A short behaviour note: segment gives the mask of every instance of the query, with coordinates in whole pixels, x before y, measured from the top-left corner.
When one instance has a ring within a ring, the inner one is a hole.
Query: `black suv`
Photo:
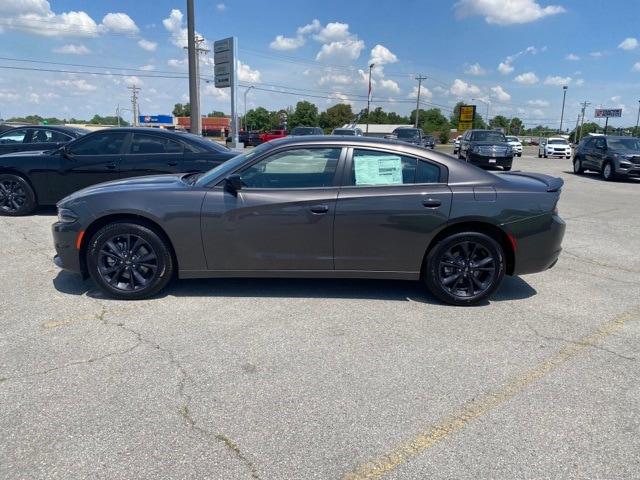
[[[398,127],[391,133],[395,138],[400,141],[420,146],[425,146],[425,135],[421,128],[403,127]]]
[[[318,127],[299,126],[294,128],[291,132],[292,136],[315,135],[323,135],[323,131],[322,128]]]
[[[573,163],[574,173],[579,174],[586,170],[600,172],[605,180],[613,180],[624,177],[640,177],[640,139],[632,137],[614,136],[591,136],[581,140],[575,151]]]
[[[458,158],[479,166],[488,166],[486,167],[500,166],[506,171],[511,170],[514,155],[513,150],[502,132],[493,130],[467,130],[461,138],[458,154]]]
[[[424,146],[429,148],[434,149],[436,141],[434,136],[432,135],[426,135],[424,138]]]

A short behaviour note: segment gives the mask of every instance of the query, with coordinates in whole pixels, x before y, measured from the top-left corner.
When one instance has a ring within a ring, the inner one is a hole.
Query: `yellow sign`
[[[460,122],[473,122],[475,113],[475,105],[462,105],[464,106],[460,106],[460,110],[459,119]]]
[[[473,121],[469,121],[463,122],[462,121],[458,123],[458,129],[457,127],[458,132],[462,132],[467,130],[472,129],[473,125]]]

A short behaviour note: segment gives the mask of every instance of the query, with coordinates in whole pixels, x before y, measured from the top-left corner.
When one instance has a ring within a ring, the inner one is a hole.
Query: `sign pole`
[[[608,120],[609,116],[605,117],[605,123],[604,132],[604,136],[608,135],[607,134]]]
[[[232,68],[231,95],[231,115],[232,143],[232,147],[237,147],[239,142],[238,129],[237,100],[238,81],[237,74],[237,62],[236,58],[237,46],[237,37],[233,37],[232,60],[233,63]]]

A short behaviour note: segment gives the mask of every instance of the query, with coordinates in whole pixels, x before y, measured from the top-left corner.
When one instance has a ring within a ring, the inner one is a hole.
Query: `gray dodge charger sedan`
[[[57,266],[91,277],[100,289],[115,298],[138,299],[156,295],[172,278],[245,277],[381,278],[423,281],[431,293],[444,302],[459,305],[475,304],[493,294],[505,276],[543,271],[556,264],[566,226],[556,211],[563,180],[542,174],[514,172],[494,174],[441,153],[391,140],[338,136],[288,138],[272,141],[234,158],[203,174],[175,174],[134,178],[95,185],[72,194],[58,203],[58,221],[53,226]]]

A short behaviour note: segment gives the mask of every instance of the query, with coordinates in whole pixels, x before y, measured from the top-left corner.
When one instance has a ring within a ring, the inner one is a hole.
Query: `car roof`
[[[61,125],[44,125],[27,124],[19,126],[13,127],[2,132],[3,133],[9,132],[15,130],[21,130],[27,128],[33,128],[53,130],[68,132],[76,132],[84,130],[80,128]]]

